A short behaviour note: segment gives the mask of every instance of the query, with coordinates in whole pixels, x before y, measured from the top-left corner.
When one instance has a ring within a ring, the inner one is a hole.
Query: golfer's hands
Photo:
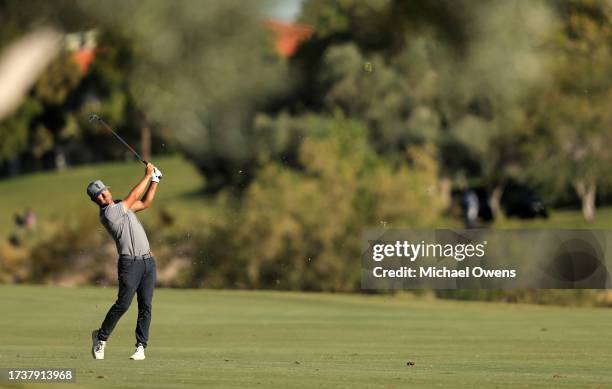
[[[150,177],[152,177],[153,173],[155,169],[155,167],[152,163],[148,163],[146,166],[145,171],[145,176]]]
[[[163,176],[161,171],[155,167],[153,173],[152,178],[152,182],[154,182],[159,183]]]

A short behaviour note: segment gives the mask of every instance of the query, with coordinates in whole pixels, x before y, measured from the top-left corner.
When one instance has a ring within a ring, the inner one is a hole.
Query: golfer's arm
[[[147,208],[151,205],[156,194],[158,183],[156,182],[151,182],[142,200],[138,200],[134,203],[130,209],[135,212],[137,212]]]
[[[130,192],[127,197],[123,199],[122,204],[123,208],[127,213],[127,210],[131,209],[135,202],[139,200],[146,188],[151,176],[150,174],[146,174],[141,180]]]

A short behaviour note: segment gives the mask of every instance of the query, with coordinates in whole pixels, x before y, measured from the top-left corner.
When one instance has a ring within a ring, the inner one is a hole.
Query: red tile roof
[[[295,23],[291,24],[273,20],[267,20],[265,23],[268,28],[276,34],[276,41],[275,46],[278,54],[286,58],[293,56],[302,42],[309,39],[313,35],[314,30],[311,26],[303,24]]]

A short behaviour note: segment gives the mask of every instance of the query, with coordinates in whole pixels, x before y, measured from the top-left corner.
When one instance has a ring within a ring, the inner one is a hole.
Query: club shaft
[[[149,163],[141,157],[139,153],[135,150],[125,141],[114,131],[112,129],[106,122],[99,118],[98,117],[98,121],[109,131],[124,145],[144,164],[146,165]]]

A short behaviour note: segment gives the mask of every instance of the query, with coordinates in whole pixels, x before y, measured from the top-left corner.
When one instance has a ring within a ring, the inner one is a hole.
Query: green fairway
[[[269,292],[191,290],[156,290],[150,345],[145,362],[128,361],[134,344],[135,302],[120,322],[107,346],[105,361],[94,361],[90,354],[90,331],[100,323],[115,294],[114,288],[61,288],[22,286],[0,286],[0,367],[69,367],[77,369],[77,385],[71,384],[66,387],[178,388],[183,387],[257,387],[266,388],[359,387],[378,388],[401,387],[609,387],[612,383],[609,356],[611,311],[603,309],[569,308],[415,299],[408,295],[390,296],[336,295]]]

